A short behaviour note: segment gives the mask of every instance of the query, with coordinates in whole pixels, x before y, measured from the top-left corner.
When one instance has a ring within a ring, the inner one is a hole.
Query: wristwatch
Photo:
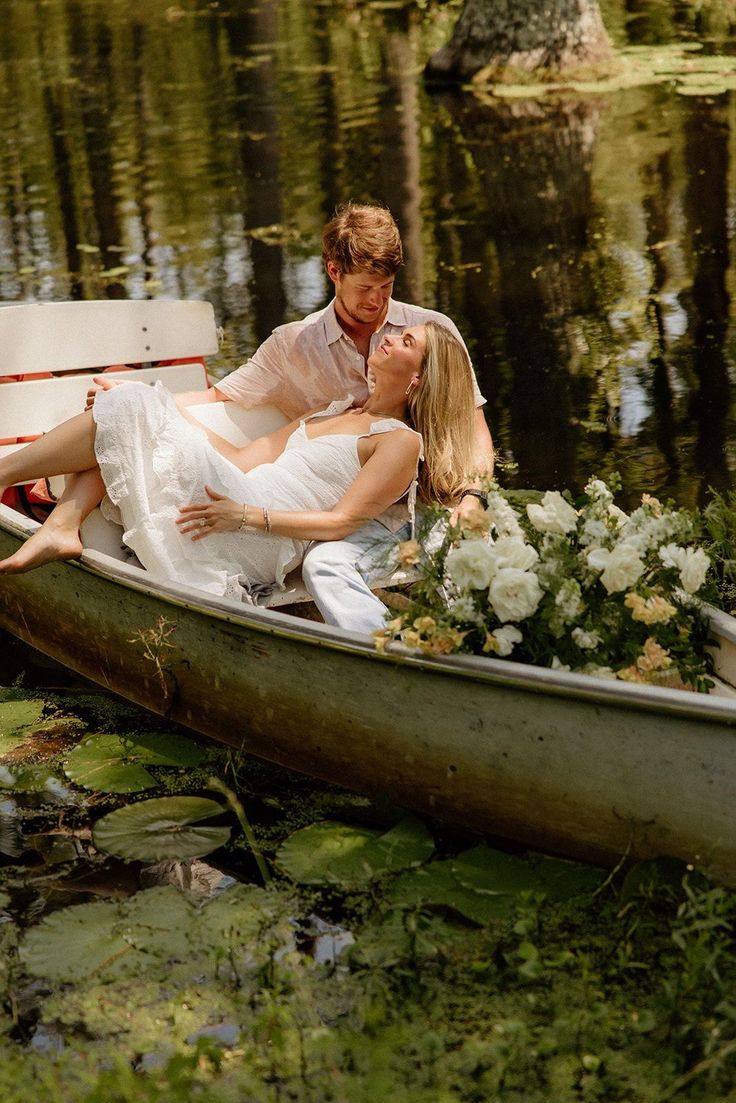
[[[470,488],[463,491],[462,497],[469,496],[476,497],[482,504],[484,508],[488,508],[488,494],[476,488]]]

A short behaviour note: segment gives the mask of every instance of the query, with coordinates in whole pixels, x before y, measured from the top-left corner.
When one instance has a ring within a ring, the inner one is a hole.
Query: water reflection
[[[421,81],[422,65],[451,27],[452,11],[296,0],[170,1],[6,0],[0,58],[0,112],[5,154],[0,165],[0,296],[6,301],[107,297],[199,297],[212,300],[227,335],[214,374],[228,371],[278,324],[322,306],[330,292],[319,259],[319,230],[337,202],[349,197],[380,199],[394,210],[405,238],[407,262],[396,293],[444,309],[456,318],[473,350],[497,443],[517,467],[504,478],[514,484],[579,489],[591,473],[622,472],[628,504],[645,488],[693,505],[733,482],[731,237],[734,222],[731,124],[734,94],[687,98],[664,86],[557,101],[478,102],[471,94],[429,94]],[[605,15],[616,39],[650,43],[700,33],[691,8],[647,0],[606,0]]]

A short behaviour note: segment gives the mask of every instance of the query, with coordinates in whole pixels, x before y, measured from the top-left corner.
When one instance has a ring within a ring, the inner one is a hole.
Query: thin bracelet
[[[243,513],[241,522],[239,527],[239,531],[241,531],[246,527],[247,523],[248,508],[247,504],[244,504],[243,509]]]
[[[268,509],[263,506],[263,513],[264,525],[266,534],[270,534],[271,530],[271,523]]]

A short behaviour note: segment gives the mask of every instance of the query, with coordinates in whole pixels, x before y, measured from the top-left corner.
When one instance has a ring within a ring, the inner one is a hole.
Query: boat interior
[[[211,303],[197,301],[145,300],[101,300],[80,302],[8,305],[0,307],[0,346],[4,349],[0,393],[0,456],[21,447],[84,409],[88,389],[95,386],[94,377],[104,372],[132,371],[137,381],[153,384],[159,380],[174,393],[205,390],[211,383],[205,361],[219,350],[220,335]],[[190,412],[220,435],[240,446],[285,424],[288,419],[273,405],[246,410],[231,401],[189,406]],[[736,619],[712,609],[711,622],[716,683],[712,694],[736,698]],[[50,511],[64,484],[62,475],[39,484],[10,487],[1,502],[21,516],[29,533]],[[125,564],[128,570],[146,572],[123,542],[121,527],[104,518],[98,507],[84,523],[81,532],[84,548]],[[297,570],[287,577],[284,589],[269,594],[259,605],[310,620],[321,620]],[[401,605],[402,595],[390,592],[413,580],[411,571],[400,570],[375,582],[374,587],[388,604]]]
[[[219,350],[220,335],[211,303],[198,301],[103,300],[80,302],[8,305],[0,308],[0,345],[5,350],[0,385],[0,456],[18,449],[84,409],[88,389],[95,387],[94,376],[108,372],[133,372],[136,381],[151,384],[161,381],[172,393],[204,391],[215,381],[209,378],[205,360]],[[280,427],[289,419],[273,405],[246,410],[232,402],[213,402],[188,407],[196,418],[238,447]],[[1,503],[36,521],[42,522],[63,489],[63,475],[39,482],[8,488]],[[121,527],[104,518],[98,507],[84,522],[81,531],[83,546],[144,571],[134,554],[123,544]],[[310,619],[320,619],[297,569],[286,578],[284,590],[277,590],[263,599],[262,605]],[[408,573],[403,571],[375,582],[377,591],[410,581]]]

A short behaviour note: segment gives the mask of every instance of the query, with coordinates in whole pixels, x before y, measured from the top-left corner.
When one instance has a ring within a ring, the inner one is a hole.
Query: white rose
[[[629,518],[627,514],[615,504],[612,503],[608,505],[607,514],[616,523],[617,527],[621,528],[628,522]]]
[[[566,672],[570,672],[571,669],[569,665],[562,663],[556,655],[552,657],[552,661],[550,664],[550,668],[557,671]]]
[[[495,558],[489,545],[483,541],[475,540],[467,540],[460,543],[459,547],[451,549],[446,558],[445,571],[458,588],[487,589],[496,569]]]
[[[568,623],[579,617],[586,607],[582,597],[582,593],[579,583],[574,579],[564,579],[555,598],[555,605],[564,624]]]
[[[643,573],[645,567],[635,547],[625,544],[618,544],[611,551],[601,548],[590,551],[587,556],[587,562],[594,569],[602,572],[600,580],[608,593],[618,592],[628,589],[636,583]]]
[[[617,680],[617,673],[609,666],[600,665],[590,662],[581,667],[576,669],[575,673],[582,673],[591,676],[611,680]]]
[[[660,547],[658,554],[664,566],[668,568],[674,567],[680,569],[684,563],[685,553],[685,549],[671,542],[670,544]]]
[[[547,491],[544,496],[541,504],[527,505],[526,510],[529,519],[534,528],[541,532],[564,534],[573,530],[577,524],[578,516],[576,512],[557,491]]]
[[[594,649],[598,647],[602,641],[600,635],[594,631],[588,632],[576,626],[572,631],[571,635],[577,646],[585,650]]]
[[[493,631],[491,634],[498,644],[496,652],[500,657],[506,657],[512,652],[514,645],[522,641],[523,635],[515,626],[507,624]]]
[[[684,552],[683,560],[680,565],[680,580],[684,590],[688,593],[693,595],[703,585],[710,563],[708,556],[701,548],[686,548]]]
[[[512,567],[522,570],[527,570],[535,564],[539,557],[537,550],[522,540],[512,536],[505,536],[498,539],[493,546],[494,553],[497,569]]]
[[[490,585],[489,599],[494,611],[501,621],[519,621],[533,614],[536,610],[542,597],[543,592],[535,574],[515,568],[502,568],[495,575]]]
[[[602,502],[606,504],[612,502],[613,496],[606,483],[599,479],[591,479],[584,489],[585,493],[593,500]]]
[[[580,544],[584,546],[593,544],[600,545],[609,536],[609,532],[604,522],[598,519],[590,518],[584,522],[579,539]]]
[[[488,496],[487,513],[499,536],[510,536],[523,537],[521,526],[518,521],[518,514],[503,497],[499,492],[490,492]]]

